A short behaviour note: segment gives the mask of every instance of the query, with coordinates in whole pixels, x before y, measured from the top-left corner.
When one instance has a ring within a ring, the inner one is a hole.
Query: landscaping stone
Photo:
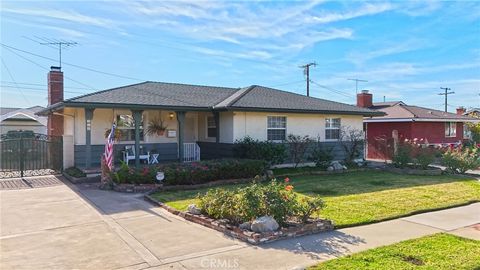
[[[279,225],[273,217],[267,216],[263,216],[254,220],[251,225],[251,230],[258,233],[269,232],[276,231],[279,227]]]
[[[339,171],[348,169],[345,167],[347,166],[342,165],[340,162],[336,161],[332,161],[330,165],[327,169],[327,170],[332,171]]]
[[[271,179],[274,178],[274,174],[272,170],[266,170],[265,173],[267,177],[267,179]]]
[[[201,209],[199,208],[194,204],[190,204],[187,209],[188,212],[194,215],[200,215],[201,213]]]
[[[249,231],[250,229],[251,231],[251,223],[249,222],[245,222],[239,225],[239,227],[240,229]]]

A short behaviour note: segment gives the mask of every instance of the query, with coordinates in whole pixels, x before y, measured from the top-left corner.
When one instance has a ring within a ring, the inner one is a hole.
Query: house
[[[0,134],[5,134],[10,131],[33,131],[34,133],[45,134],[47,133],[47,117],[39,116],[34,114],[46,108],[39,106],[36,106],[28,108],[6,108],[4,107],[0,108]]]
[[[382,114],[369,109],[301,95],[257,85],[241,88],[233,88],[157,82],[146,82],[109,89],[69,99],[63,101],[63,73],[57,68],[52,68],[49,74],[49,106],[39,114],[49,116],[49,132],[53,135],[63,135],[65,167],[74,165],[83,168],[98,167],[104,147],[106,131],[111,128],[113,122],[117,122],[117,127],[121,132],[120,140],[115,146],[117,160],[121,158],[121,153],[127,145],[135,145],[135,162],[138,166],[140,159],[140,146],[146,151],[156,151],[159,161],[178,160],[185,160],[199,150],[202,159],[229,157],[233,156],[233,145],[236,140],[249,136],[255,139],[281,142],[286,139],[287,134],[310,135],[313,139],[319,136],[322,142],[334,144],[338,144],[341,126],[362,129],[363,117]],[[167,128],[164,135],[149,135],[144,132],[151,119],[162,119]]]
[[[364,129],[366,133],[367,143],[367,158],[374,159],[389,159],[391,154],[387,149],[392,146],[393,138],[393,133],[397,133],[400,140],[411,139],[423,139],[426,144],[437,145],[457,144],[462,142],[465,138],[464,129],[464,124],[468,122],[476,122],[480,120],[464,115],[466,109],[462,108],[457,108],[457,114],[416,106],[408,105],[401,101],[373,103],[373,95],[366,90],[362,90],[357,96],[357,106],[379,111],[385,113],[385,115],[368,117],[364,118]]]

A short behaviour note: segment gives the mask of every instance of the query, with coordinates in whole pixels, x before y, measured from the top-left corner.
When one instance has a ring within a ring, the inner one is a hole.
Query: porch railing
[[[187,162],[200,161],[200,148],[198,144],[196,143],[184,143],[184,153],[183,162]]]

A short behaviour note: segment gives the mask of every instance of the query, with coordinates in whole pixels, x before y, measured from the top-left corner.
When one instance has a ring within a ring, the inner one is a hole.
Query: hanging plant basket
[[[155,118],[151,120],[148,123],[146,131],[146,134],[151,135],[163,136],[165,133],[166,128],[167,130],[167,125],[165,125],[163,120],[159,118]]]

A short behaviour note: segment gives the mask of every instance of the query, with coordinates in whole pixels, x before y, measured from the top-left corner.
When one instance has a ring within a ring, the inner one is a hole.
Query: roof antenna
[[[62,48],[66,48],[78,45],[78,43],[76,42],[70,41],[66,41],[62,39],[57,39],[49,38],[34,36],[34,39],[26,37],[23,38],[25,38],[33,41],[38,43],[42,45],[45,45],[51,48],[58,49],[59,55],[59,67],[61,70],[62,62]]]

